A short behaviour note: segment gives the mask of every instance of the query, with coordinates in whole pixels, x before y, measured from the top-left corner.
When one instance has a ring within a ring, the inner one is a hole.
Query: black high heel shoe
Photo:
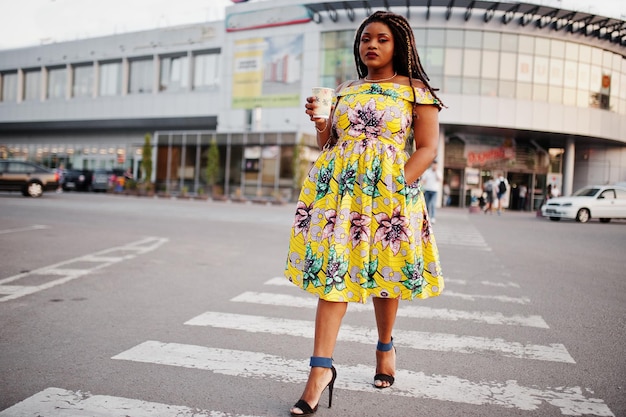
[[[374,377],[374,387],[378,389],[383,389],[388,388],[392,386],[395,380],[393,376],[381,373],[377,373]],[[378,341],[377,346],[377,350],[383,352],[389,352],[392,348],[396,350],[393,344],[393,337],[390,342],[386,344]],[[376,385],[376,381],[386,382],[390,385],[383,386]]]
[[[316,357],[310,357],[310,367],[322,367],[331,369],[332,373],[332,379],[324,389],[322,392],[327,388],[329,389],[329,399],[328,408],[332,407],[332,401],[334,385],[337,375],[336,370],[332,364],[332,358]],[[301,399],[294,405],[295,408],[299,408],[303,413],[298,413],[290,412],[292,417],[305,416],[309,416],[315,414],[318,408],[319,402],[313,409],[307,402]],[[320,398],[321,400],[321,393]]]

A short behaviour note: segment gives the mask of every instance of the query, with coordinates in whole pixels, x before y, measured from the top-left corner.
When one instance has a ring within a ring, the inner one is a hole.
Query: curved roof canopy
[[[626,47],[626,21],[587,13],[567,10],[536,4],[470,0],[349,0],[345,1],[328,1],[317,3],[307,3],[303,5],[311,12],[313,21],[320,24],[326,17],[334,22],[338,22],[342,13],[351,21],[356,19],[356,10],[363,9],[365,16],[369,16],[374,8],[406,7],[406,17],[410,18],[411,7],[425,7],[425,19],[430,19],[431,8],[440,7],[446,8],[445,18],[449,20],[453,13],[462,13],[465,20],[469,20],[474,15],[481,15],[485,23],[491,22],[498,12],[500,22],[504,24],[516,23],[521,26],[534,25],[541,29],[559,31],[593,37]]]

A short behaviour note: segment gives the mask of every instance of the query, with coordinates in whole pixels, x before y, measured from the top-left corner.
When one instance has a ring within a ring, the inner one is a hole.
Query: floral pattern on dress
[[[286,277],[296,285],[328,301],[346,301],[365,302],[370,297],[399,297],[403,299],[424,298],[439,295],[444,286],[437,246],[419,182],[407,185],[404,175],[404,165],[408,158],[404,146],[412,125],[414,97],[418,104],[440,105],[428,91],[390,83],[365,83],[338,90],[333,120],[338,139],[335,145],[322,151],[305,180],[296,207],[285,271]]]

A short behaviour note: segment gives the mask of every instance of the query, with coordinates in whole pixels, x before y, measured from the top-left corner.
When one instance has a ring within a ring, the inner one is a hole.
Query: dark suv
[[[89,170],[75,169],[69,169],[64,171],[63,170],[62,181],[62,187],[64,191],[76,190],[77,191],[89,191],[91,188],[93,172]]]
[[[20,191],[25,196],[36,197],[40,197],[44,191],[52,191],[57,189],[58,185],[58,174],[53,171],[41,166],[28,162],[22,161],[0,160],[0,191]]]

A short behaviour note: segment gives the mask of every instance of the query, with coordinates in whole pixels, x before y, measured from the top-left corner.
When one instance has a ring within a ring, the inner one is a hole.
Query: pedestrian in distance
[[[451,204],[451,189],[449,183],[446,181],[444,181],[443,186],[443,197],[442,204],[446,207],[450,206]]]
[[[432,223],[435,224],[435,209],[439,187],[441,180],[441,178],[437,170],[437,162],[435,161],[431,164],[430,168],[425,171],[420,180],[422,184],[427,210]]]
[[[500,216],[504,207],[505,200],[508,195],[509,185],[507,180],[501,173],[497,181],[496,185],[497,205],[498,203],[497,212]]]
[[[527,186],[525,184],[521,184],[519,188],[518,203],[518,209],[522,211],[526,211],[526,202],[528,190]]]
[[[488,181],[484,185],[485,205],[483,210],[485,214],[490,213],[488,214],[493,214],[493,208],[495,188],[495,182],[493,177],[489,177]]]
[[[378,11],[366,18],[358,28],[354,41],[354,56],[359,79],[344,82],[336,88],[330,117],[326,120],[314,117],[318,104],[312,96],[306,99],[305,112],[315,123],[318,147],[322,150],[302,186],[291,233],[285,275],[290,281],[318,297],[313,348],[308,379],[300,399],[290,410],[292,417],[315,414],[325,388],[329,389],[329,409],[332,404],[332,393],[337,374],[332,359],[341,323],[349,302],[365,303],[371,296],[377,325],[376,362],[373,386],[382,390],[394,385],[396,354],[392,335],[400,299],[409,300],[440,295],[444,285],[439,256],[419,179],[435,158],[439,133],[438,113],[443,106],[429,82],[418,56],[412,29],[405,17],[386,11]],[[404,149],[412,129],[416,149],[410,156]]]

